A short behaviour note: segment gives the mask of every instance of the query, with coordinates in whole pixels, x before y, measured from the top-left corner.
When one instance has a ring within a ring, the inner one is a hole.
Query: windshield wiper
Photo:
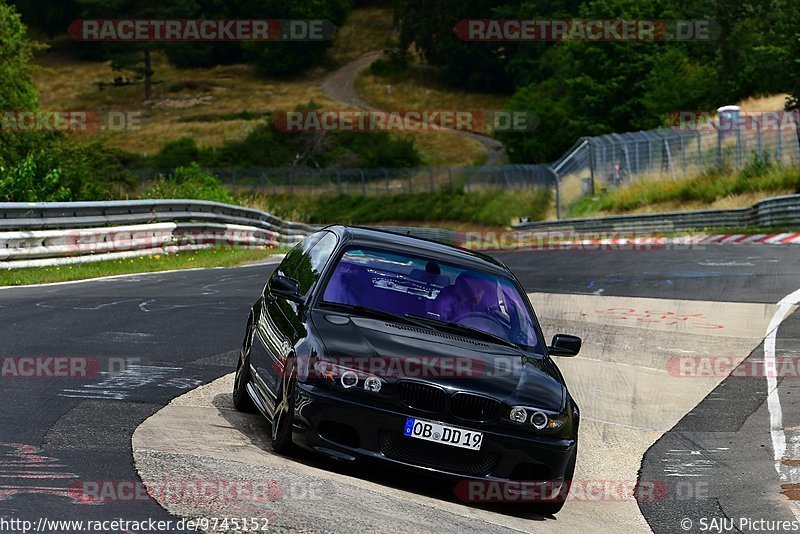
[[[354,305],[342,303],[322,301],[320,306],[350,313],[354,313],[368,317],[379,318],[387,320],[401,322],[405,324],[411,324],[431,329],[430,325],[425,324],[408,317],[404,317],[381,310],[360,305]]]
[[[469,335],[473,337],[478,337],[495,343],[500,344],[516,349],[522,348],[514,343],[502,337],[471,327],[452,322],[432,318],[414,314],[405,314],[405,318],[431,325],[431,326],[443,328],[460,333]]]

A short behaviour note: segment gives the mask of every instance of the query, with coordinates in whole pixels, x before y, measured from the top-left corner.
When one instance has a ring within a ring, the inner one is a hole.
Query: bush
[[[391,221],[433,222],[452,221],[502,226],[508,226],[514,218],[527,217],[533,220],[542,220],[546,217],[551,201],[550,191],[528,190],[517,190],[513,191],[495,190],[471,193],[458,189],[445,189],[440,191],[386,196],[334,195],[305,196],[277,195],[268,197],[243,199],[245,203],[258,206],[281,217],[300,219],[313,224],[339,223],[352,224],[364,224]]]
[[[400,46],[398,42],[393,39],[388,39],[384,51],[385,58],[378,59],[371,64],[369,70],[371,74],[383,77],[390,77],[402,74],[407,71],[409,64],[409,55],[407,49]]]
[[[131,191],[135,178],[127,169],[130,162],[128,154],[118,150],[107,148],[97,143],[77,144],[60,137],[40,139],[40,145],[32,149],[12,166],[0,167],[0,200],[8,202],[41,202],[91,200],[106,200],[119,196],[123,189]]]
[[[191,199],[212,201],[230,204],[234,204],[235,200],[229,191],[225,189],[218,177],[203,170],[194,162],[187,167],[179,167],[172,176],[161,176],[154,181],[145,192],[142,197],[152,199]]]
[[[169,142],[162,146],[159,152],[150,161],[152,167],[166,169],[173,169],[189,165],[200,160],[201,151],[192,137],[184,137],[175,141]]]
[[[375,168],[380,167],[394,168],[413,167],[422,164],[422,157],[410,138],[393,136],[387,132],[286,132],[278,130],[273,121],[257,124],[244,139],[227,141],[219,148],[199,148],[192,137],[186,137],[165,144],[158,154],[146,161],[146,165],[152,168],[171,169],[196,163],[212,168],[305,167]],[[306,111],[315,109],[317,105],[312,102],[297,110]]]

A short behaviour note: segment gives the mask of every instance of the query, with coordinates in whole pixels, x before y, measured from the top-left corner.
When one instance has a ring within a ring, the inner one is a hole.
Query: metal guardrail
[[[262,211],[212,202],[188,200],[146,200],[130,201],[55,203],[0,203],[0,268],[16,268],[79,263],[208,248],[221,245],[231,247],[256,247],[295,244],[314,231],[313,227],[300,223],[285,221]]]
[[[604,217],[569,219],[528,223],[515,226],[517,230],[551,231],[596,231],[659,232],[679,231],[708,228],[767,228],[771,227],[800,226],[800,195],[788,195],[760,200],[750,207],[721,210],[704,210],[612,216]]]
[[[305,224],[286,221],[262,211],[214,202],[193,200],[134,200],[128,201],[50,203],[0,203],[0,231],[15,230],[35,230],[115,226],[164,222],[200,222],[252,226],[279,233],[281,243],[292,244],[313,231],[312,227]]]

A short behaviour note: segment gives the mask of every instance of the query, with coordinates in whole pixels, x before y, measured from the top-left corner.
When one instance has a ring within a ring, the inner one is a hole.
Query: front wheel
[[[233,390],[232,398],[234,406],[238,411],[252,413],[257,411],[255,404],[251,398],[247,391],[247,385],[250,381],[250,350],[252,343],[252,337],[250,323],[248,323],[247,334],[242,349],[242,353],[238,361]]]
[[[280,454],[289,455],[294,452],[295,448],[292,435],[295,405],[296,387],[296,375],[294,371],[294,367],[287,362],[280,383],[280,390],[278,395],[278,399],[272,419],[271,438],[273,449]]]

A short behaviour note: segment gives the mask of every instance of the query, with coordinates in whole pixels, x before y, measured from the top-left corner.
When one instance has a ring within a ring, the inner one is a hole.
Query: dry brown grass
[[[751,192],[734,195],[730,195],[719,199],[710,204],[705,203],[698,201],[689,202],[683,201],[674,201],[657,203],[639,208],[632,211],[626,212],[631,214],[640,213],[649,213],[673,211],[681,211],[707,209],[728,209],[752,206],[757,201],[765,198],[787,194],[794,194],[794,190],[788,189],[784,190],[763,192]]]
[[[95,132],[80,135],[105,139],[109,145],[140,154],[154,154],[166,143],[185,136],[193,136],[199,146],[219,147],[226,141],[243,138],[260,120],[229,119],[224,116],[246,111],[264,115],[270,111],[289,110],[312,101],[324,109],[342,109],[341,105],[330,100],[319,88],[325,72],[318,68],[292,80],[273,80],[265,78],[249,65],[232,65],[201,69],[183,69],[174,67],[161,55],[154,55],[154,101],[144,104],[142,85],[98,88],[98,82],[111,83],[115,76],[129,74],[112,71],[110,62],[84,61],[54,51],[40,56],[34,80],[40,93],[40,104],[43,109],[141,112],[141,124],[138,130],[111,133]],[[390,9],[367,7],[354,10],[339,31],[328,54],[329,66],[335,66],[359,57],[369,51],[382,49],[391,32],[392,15]],[[390,109],[499,109],[504,101],[497,97],[447,89],[434,84],[427,88],[425,76],[395,84],[393,98],[388,102],[377,101],[378,107]],[[425,164],[433,166],[460,166],[481,163],[485,157],[485,149],[477,141],[449,132],[408,132],[397,136],[411,136],[423,156]],[[357,81],[357,88],[369,102],[386,86],[369,75]]]
[[[781,94],[775,95],[747,98],[738,104],[742,111],[773,111],[785,109],[784,108],[787,96],[787,94]]]
[[[361,97],[375,107],[390,110],[406,109],[421,110],[501,110],[505,101],[504,97],[493,94],[471,92],[447,87],[435,78],[433,72],[418,65],[412,68],[412,74],[400,80],[391,80],[387,78],[375,76],[366,71],[357,78],[355,87]],[[386,87],[391,85],[391,95]]]
[[[193,136],[200,146],[221,146],[225,140],[242,138],[259,120],[211,120],[185,121],[193,116],[234,114],[245,110],[258,113],[266,113],[272,110],[286,110],[311,101],[330,108],[337,107],[320,90],[318,80],[313,78],[284,81],[271,80],[260,77],[254,68],[247,65],[233,65],[202,69],[181,69],[171,66],[162,56],[156,55],[154,62],[155,78],[159,83],[154,86],[154,101],[144,104],[142,85],[99,89],[96,82],[111,82],[116,74],[111,69],[110,62],[91,62],[74,60],[55,55],[44,55],[33,79],[40,93],[40,106],[45,109],[69,109],[141,111],[143,119],[139,130],[107,134],[108,144],[137,153],[155,153],[166,142],[185,136]],[[189,81],[200,89],[177,88]]]

